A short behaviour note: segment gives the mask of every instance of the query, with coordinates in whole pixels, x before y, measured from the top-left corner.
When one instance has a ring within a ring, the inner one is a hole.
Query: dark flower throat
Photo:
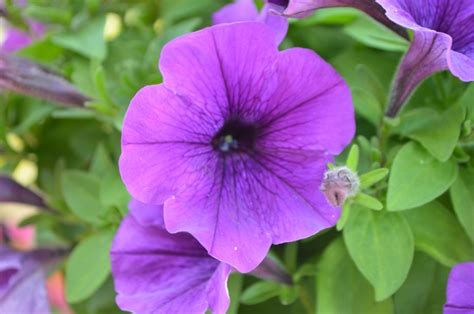
[[[246,123],[236,119],[231,119],[226,122],[221,129],[217,132],[213,138],[212,143],[214,149],[219,151],[223,153],[228,153],[241,151],[245,151],[253,148],[254,146],[257,135],[257,130],[255,126],[251,124]]]

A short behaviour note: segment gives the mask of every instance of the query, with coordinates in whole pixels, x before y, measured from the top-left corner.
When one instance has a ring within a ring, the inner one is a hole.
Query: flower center
[[[289,0],[270,0],[267,2],[281,6],[286,8],[288,5],[289,4]]]
[[[226,153],[240,151],[244,151],[250,149],[254,147],[257,131],[255,126],[235,119],[231,119],[225,123],[221,129],[217,132],[213,138],[212,143],[214,149],[218,150],[223,153]]]

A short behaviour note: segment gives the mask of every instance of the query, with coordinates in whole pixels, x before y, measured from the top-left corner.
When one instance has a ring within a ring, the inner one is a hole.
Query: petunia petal
[[[191,103],[184,97],[179,96],[171,92],[163,85],[145,86],[133,99],[125,118],[122,134],[122,152],[119,165],[122,178],[129,192],[136,198],[144,203],[162,204],[168,198],[174,194],[179,187],[187,182],[187,173],[205,166],[208,158],[208,154],[212,149],[209,144],[213,134],[217,128],[212,114],[201,108]]]
[[[453,267],[449,276],[447,291],[447,299],[444,308],[444,314],[470,314],[474,312],[474,262],[465,262],[467,263],[458,264]]]
[[[431,31],[415,32],[414,39],[408,51],[402,60],[396,75],[393,86],[388,107],[386,114],[391,117],[396,116],[400,109],[418,85],[425,79],[434,73],[448,69],[448,64],[447,57],[452,41],[450,37],[445,34]]]
[[[0,296],[7,289],[8,289],[11,283],[12,278],[20,271],[21,267],[21,255],[17,254],[12,254],[12,251],[3,246],[0,246]]]
[[[10,272],[9,282],[5,290],[0,288],[0,313],[20,313],[43,314],[50,313],[45,286],[45,274],[40,261],[35,258],[33,254],[14,251],[5,247],[0,247],[0,260],[20,261],[20,266],[14,273]],[[3,262],[0,267],[4,267]]]
[[[276,87],[276,80],[271,75],[271,66],[278,53],[276,42],[268,39],[274,37],[273,31],[263,23],[257,22],[240,22],[242,23],[221,24],[178,38],[166,45],[162,52],[160,63],[160,69],[163,75],[165,84],[168,88],[180,95],[185,95],[196,104],[205,109],[217,118],[231,115],[244,103],[250,106],[263,101],[271,95]]]
[[[284,50],[279,56],[275,66],[278,79],[278,85],[282,87],[271,98],[265,112],[263,124],[268,126],[263,132],[265,146],[294,148],[296,154],[299,149],[325,149],[331,154],[338,155],[352,139],[355,133],[355,119],[350,90],[341,77],[332,67],[311,50],[298,48]]]
[[[129,204],[130,213],[136,220],[139,224],[144,225],[153,225],[160,226],[164,228],[163,213],[163,206],[152,205],[143,203],[137,200],[132,198]]]
[[[253,0],[236,0],[235,2],[224,6],[218,11],[214,13],[212,17],[213,21],[213,24],[230,23],[235,22],[248,21],[252,21],[256,20],[259,14],[256,6]]]
[[[7,53],[12,53],[17,51],[31,44],[32,40],[30,35],[20,30],[13,28],[7,28],[4,41],[3,42],[0,50]]]
[[[263,7],[258,19],[267,25],[272,29],[275,34],[277,44],[280,44],[284,39],[288,31],[289,26],[287,18],[284,17],[276,13],[281,10],[279,6],[274,4],[268,3]]]
[[[226,289],[215,285],[225,283],[226,277],[230,271],[229,267],[210,257],[202,247],[190,235],[184,234],[171,235],[162,227],[140,225],[133,216],[129,215],[124,220],[115,238],[111,253],[112,270],[118,295],[116,301],[123,310],[139,313],[202,313],[210,306],[225,310],[229,298],[220,294],[212,298],[208,297],[210,287],[215,288]],[[223,296],[226,300],[221,300]]]
[[[474,81],[474,55],[471,58],[466,55],[455,51],[451,51],[449,55],[450,57],[448,61],[448,65],[451,72],[457,77],[461,80],[467,82]],[[474,45],[474,40],[473,43]]]
[[[212,256],[235,267],[241,272],[251,271],[264,259],[272,243],[283,243],[305,238],[333,225],[337,221],[338,210],[330,206],[318,188],[326,165],[330,158],[323,152],[314,150],[300,151],[264,147],[265,151],[255,153],[248,156],[236,154],[229,156],[215,164],[215,179],[192,181],[192,188],[182,191],[176,197],[165,202],[164,210],[166,227],[170,232],[186,231],[196,237]]]

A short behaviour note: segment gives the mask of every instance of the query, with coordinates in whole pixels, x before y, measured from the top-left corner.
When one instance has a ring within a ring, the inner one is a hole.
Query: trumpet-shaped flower
[[[463,81],[474,81],[474,0],[420,0],[416,1],[406,0],[377,0],[377,2],[385,8],[387,16],[394,22],[414,31],[414,38],[410,48],[401,63],[395,80],[387,115],[395,116],[419,83],[432,74],[441,71],[448,70],[454,75]]]
[[[272,0],[284,5],[283,14],[287,16],[302,17],[316,9],[330,7],[348,6],[362,10],[401,35],[405,35],[403,28],[411,29],[414,33],[414,38],[409,50],[402,60],[394,82],[392,93],[387,112],[387,116],[396,116],[415,88],[427,77],[437,72],[447,70],[463,81],[474,81],[474,0],[416,0],[322,0]]]
[[[270,28],[263,23],[243,22],[217,25],[179,38],[167,44],[161,55],[160,67],[164,77],[164,84],[143,87],[133,99],[124,120],[120,164],[121,175],[130,193],[141,202],[164,205],[164,219],[169,232],[190,232],[206,249],[210,255],[244,272],[251,271],[264,259],[272,243],[284,243],[308,237],[335,224],[339,215],[339,209],[332,207],[319,189],[327,163],[349,143],[354,133],[354,115],[349,88],[335,70],[310,50],[295,48],[279,52]]]
[[[216,314],[225,313],[229,304],[229,297],[227,292],[226,283],[231,267],[216,260],[207,254],[206,250],[191,236],[185,233],[171,234],[166,231],[162,219],[162,206],[156,206],[148,205],[132,200],[130,207],[131,213],[124,219],[114,241],[111,253],[112,272],[115,282],[115,287],[118,294],[116,300],[121,309],[135,313],[203,313],[209,308]]]

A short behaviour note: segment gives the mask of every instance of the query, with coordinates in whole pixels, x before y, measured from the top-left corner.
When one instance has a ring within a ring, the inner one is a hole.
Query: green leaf
[[[30,5],[25,9],[25,14],[33,20],[48,23],[54,24],[59,23],[64,25],[68,25],[71,20],[71,12],[65,8],[61,8],[53,6],[40,6]]]
[[[299,295],[299,286],[295,285],[291,286],[283,286],[280,291],[279,298],[280,302],[284,305],[287,306],[293,304],[297,299]]]
[[[375,198],[367,194],[363,193],[359,193],[354,197],[353,201],[354,203],[372,210],[382,210],[383,208],[383,204]]]
[[[461,130],[461,125],[464,119],[465,111],[463,107],[459,105],[454,105],[444,112],[435,115],[423,116],[421,117],[417,127],[404,134],[410,138],[416,140],[434,156],[441,161],[447,161],[451,156],[458,141]]]
[[[379,168],[364,174],[360,176],[360,179],[361,189],[365,189],[370,187],[382,180],[388,175],[389,171],[389,169],[385,168]]]
[[[388,184],[387,207],[388,211],[395,211],[408,209],[423,205],[434,199],[446,191],[451,185],[457,177],[458,169],[456,163],[452,161],[441,162],[437,160],[416,143],[410,142],[401,149],[396,156],[393,163]]]
[[[474,248],[466,234],[453,214],[452,214],[443,206],[437,202],[432,202],[421,207],[402,212],[411,227],[415,238],[415,244],[418,249],[430,255],[439,262],[446,266],[451,267],[458,263],[468,260],[473,257]]]
[[[378,108],[382,112],[383,108],[382,104],[386,102],[386,90],[380,80],[374,72],[367,66],[363,64],[358,64],[355,70],[356,74],[359,79],[356,83],[356,86],[366,91],[374,97],[380,107]]]
[[[474,120],[474,103],[473,98],[474,100],[474,84],[470,83],[467,88],[466,90],[459,100],[459,104],[466,109],[468,113],[467,117],[472,120]]]
[[[110,272],[109,250],[111,245],[114,234],[113,230],[108,230],[93,235],[79,243],[74,249],[66,263],[66,294],[67,300],[71,303],[75,303],[84,300],[93,294],[107,278]]]
[[[375,96],[369,93],[365,90],[356,87],[352,89],[353,101],[355,109],[358,115],[366,119],[370,122],[375,126],[379,125],[382,118],[383,114],[382,106],[375,97]]]
[[[99,215],[100,215],[102,208],[99,192],[100,190],[100,180],[95,176],[91,174],[74,170],[64,171],[61,182],[63,194],[66,202],[71,211],[83,220],[95,224],[100,223]]]
[[[90,171],[99,177],[103,177],[112,172],[116,170],[111,160],[108,152],[103,144],[99,144],[94,154],[90,167]]]
[[[299,282],[303,277],[314,276],[318,271],[318,266],[315,264],[310,262],[303,265],[294,273],[293,278],[295,282]]]
[[[418,314],[422,313],[431,314],[442,314],[445,301],[446,287],[449,269],[440,265],[428,256],[422,253],[417,252],[408,276],[406,280],[394,297],[395,309],[395,314]]]
[[[353,144],[349,152],[348,156],[346,160],[346,166],[350,169],[355,172],[357,172],[358,165],[359,161],[359,148],[357,144]]]
[[[364,15],[361,15],[355,22],[345,27],[343,31],[356,40],[370,47],[376,48],[389,51],[399,51],[403,52],[407,50],[408,42],[387,28]]]
[[[51,37],[54,43],[62,47],[69,49],[89,58],[101,60],[105,59],[107,53],[107,49],[105,41],[103,37],[103,32],[105,24],[105,16],[101,16],[89,21],[80,29],[67,33],[61,33]]]
[[[103,206],[106,207],[114,206],[118,208],[124,216],[128,211],[128,204],[131,198],[122,182],[121,178],[118,172],[114,170],[103,177],[100,183],[100,200]]]
[[[376,302],[373,288],[357,269],[350,257],[341,238],[339,238],[331,243],[324,252],[319,263],[319,272],[316,278],[316,288],[317,296],[316,309],[315,313],[332,314],[389,314],[393,313],[393,306],[390,298],[382,302]]]
[[[363,275],[365,276],[375,289],[377,301],[384,300],[394,293],[401,285],[407,276],[412,260],[414,252],[414,241],[412,233],[408,224],[402,215],[398,213],[378,212],[358,207],[353,207],[350,218],[343,231],[344,239],[349,252],[356,265]]]
[[[13,132],[20,135],[26,132],[33,126],[39,123],[44,120],[54,111],[56,107],[49,103],[45,101],[37,101],[39,102],[29,103],[25,104],[25,115],[23,115],[21,119],[21,123],[15,127],[12,131]]]
[[[51,39],[48,37],[43,38],[43,39],[35,41],[31,44],[20,50],[16,55],[27,58],[34,61],[46,63],[51,62],[60,57],[64,52],[62,48],[52,43]]]
[[[243,275],[239,273],[235,272],[233,272],[230,276],[228,282],[228,289],[229,293],[230,301],[229,309],[227,310],[227,314],[237,314],[240,302],[240,297],[242,289],[243,283]]]
[[[280,293],[281,287],[279,284],[272,282],[266,282],[258,282],[254,284],[249,287],[242,293],[241,300],[242,303],[248,305],[257,304],[265,301],[271,298],[278,296]]]
[[[474,169],[467,169],[461,168],[458,177],[451,187],[450,192],[454,210],[459,220],[472,241],[474,242]]]
[[[298,24],[298,26],[309,26],[318,24],[321,25],[345,25],[351,23],[361,15],[360,12],[351,8],[335,7],[337,8],[329,8],[322,10],[318,10],[311,16],[304,19],[290,20],[290,23]]]
[[[341,231],[344,227],[348,220],[350,215],[351,206],[349,201],[346,201],[343,206],[340,217],[337,223],[336,228],[339,231]]]
[[[416,109],[401,113],[401,116],[399,116],[399,123],[397,126],[393,127],[391,131],[396,134],[399,134],[405,136],[419,129],[422,129],[425,125],[425,118],[430,120],[435,119],[438,115],[438,111],[432,108],[426,107],[417,108]]]

